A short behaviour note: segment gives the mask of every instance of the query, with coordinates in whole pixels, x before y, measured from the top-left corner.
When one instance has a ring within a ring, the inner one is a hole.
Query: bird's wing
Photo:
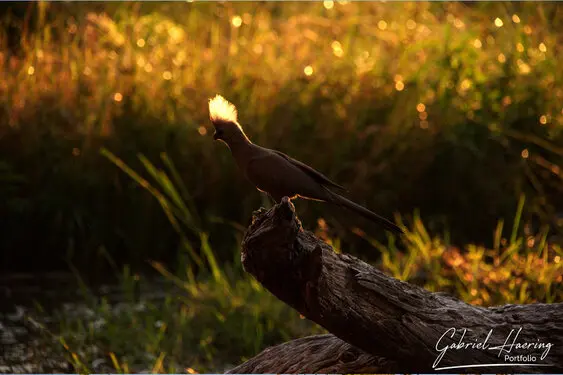
[[[337,188],[341,190],[346,191],[344,187],[332,181],[327,177],[321,173],[317,171],[311,167],[297,160],[292,158],[285,154],[279,151],[273,150],[273,152],[287,160],[295,166],[302,170],[319,183],[323,185],[332,187]]]
[[[247,177],[259,190],[267,192],[277,201],[283,196],[287,196],[291,198],[297,195],[311,199],[324,200],[328,195],[322,185],[308,173],[276,152],[269,150],[265,150],[249,160],[245,169],[245,173]]]

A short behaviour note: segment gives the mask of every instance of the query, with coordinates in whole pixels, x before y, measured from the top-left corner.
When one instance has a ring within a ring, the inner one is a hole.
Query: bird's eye
[[[216,128],[214,135],[214,139],[221,139],[223,136],[224,132],[222,128]]]

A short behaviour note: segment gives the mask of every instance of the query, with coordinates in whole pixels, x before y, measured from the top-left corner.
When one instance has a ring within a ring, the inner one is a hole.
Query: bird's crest
[[[234,123],[238,125],[237,120],[237,110],[235,106],[220,95],[217,94],[215,97],[209,100],[209,106],[210,118],[212,122],[230,122]]]

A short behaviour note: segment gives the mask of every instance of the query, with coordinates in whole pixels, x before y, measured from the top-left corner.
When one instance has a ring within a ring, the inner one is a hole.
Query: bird
[[[291,200],[299,197],[305,199],[331,203],[350,210],[380,225],[388,231],[400,234],[404,233],[400,227],[387,219],[335,192],[333,190],[346,191],[344,187],[332,181],[324,175],[306,164],[276,150],[265,148],[253,143],[247,136],[238,121],[238,113],[235,106],[218,94],[214,97],[209,99],[209,116],[215,131],[213,135],[214,140],[223,142],[228,146],[237,165],[249,181],[255,185],[258,190],[267,193],[275,202],[280,202],[284,196]]]

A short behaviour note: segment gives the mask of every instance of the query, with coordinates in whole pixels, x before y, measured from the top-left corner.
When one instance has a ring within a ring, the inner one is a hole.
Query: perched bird
[[[228,146],[238,166],[250,182],[256,186],[258,190],[266,192],[278,203],[285,195],[291,199],[296,197],[332,203],[351,210],[375,222],[391,232],[403,233],[402,229],[393,223],[358,204],[330,190],[330,188],[345,190],[342,186],[335,183],[319,172],[309,166],[278,151],[265,148],[252,143],[246,135],[237,120],[237,108],[221,96],[217,95],[209,101],[210,119],[215,128],[214,139],[222,141]]]

